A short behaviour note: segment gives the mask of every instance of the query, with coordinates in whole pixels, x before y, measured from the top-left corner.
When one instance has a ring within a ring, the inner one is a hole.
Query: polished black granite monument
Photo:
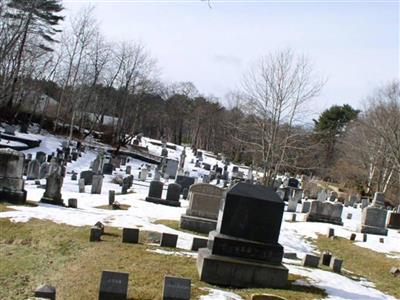
[[[283,287],[287,285],[288,269],[282,265],[283,248],[278,242],[284,207],[284,202],[271,188],[245,183],[238,183],[228,191],[220,209],[216,231],[210,232],[207,248],[199,248],[197,263],[200,280],[217,285],[237,287]]]

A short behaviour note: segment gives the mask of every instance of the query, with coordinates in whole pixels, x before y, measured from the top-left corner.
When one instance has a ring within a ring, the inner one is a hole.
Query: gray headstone
[[[85,193],[85,180],[86,179],[83,178],[79,179],[78,183],[79,187],[79,193]]]
[[[138,243],[139,241],[139,229],[135,228],[123,228],[122,242],[125,243]]]
[[[128,273],[116,272],[107,271],[103,271],[101,276],[101,280],[99,294],[99,300],[109,300],[113,299],[118,300],[126,300],[127,298],[129,275]]]
[[[372,205],[378,207],[384,207],[385,205],[385,200],[384,193],[380,192],[376,192],[374,195],[374,196],[373,200]]]
[[[207,247],[208,239],[200,238],[199,238],[194,237],[193,240],[191,249],[192,251],[196,251],[200,248],[205,248]]]
[[[109,205],[112,205],[114,203],[115,199],[115,191],[113,190],[109,190]]]
[[[131,173],[131,166],[126,166],[126,170],[125,170],[127,175],[130,175]]]
[[[80,177],[81,178],[85,179],[84,180],[85,185],[91,185],[92,183],[94,172],[89,170],[81,172]]]
[[[166,200],[171,201],[179,201],[180,197],[181,187],[179,184],[172,183],[168,185],[167,193],[166,198]]]
[[[56,298],[56,288],[52,286],[48,285],[40,285],[35,291],[34,296],[39,298],[55,300]]]
[[[54,204],[59,205],[63,205],[63,201],[61,193],[61,190],[63,182],[63,177],[57,173],[54,173],[49,175],[46,179],[46,189],[44,194],[40,201],[46,203]]]
[[[317,268],[319,263],[320,257],[314,255],[306,254],[302,261],[302,265],[306,267],[310,267]]]
[[[32,180],[39,179],[40,173],[40,163],[39,161],[35,159],[36,160],[31,160],[28,165],[27,174],[27,180]]]
[[[341,269],[342,263],[343,261],[341,259],[334,257],[333,256],[330,262],[330,267],[333,271],[337,273],[341,273]]]
[[[91,194],[101,194],[103,179],[103,175],[93,175],[92,183]]]
[[[77,208],[77,199],[75,198],[69,198],[68,201],[68,206],[72,208]]]
[[[330,252],[326,251],[322,253],[320,261],[321,264],[326,266],[330,266],[331,261],[332,257],[332,254]]]
[[[93,226],[95,227],[91,227],[90,232],[90,236],[89,241],[92,242],[100,241],[102,233],[102,231],[99,227]]]
[[[162,233],[160,245],[162,247],[167,247],[176,248],[178,237],[178,235],[166,233]]]
[[[164,280],[163,295],[163,300],[190,300],[191,290],[191,280],[187,278],[181,278],[169,276],[165,276]]]

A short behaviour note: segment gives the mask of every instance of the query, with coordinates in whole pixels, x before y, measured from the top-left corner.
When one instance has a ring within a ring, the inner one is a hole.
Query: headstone
[[[167,247],[176,248],[177,243],[178,235],[166,233],[162,233],[160,245],[162,247]]]
[[[105,227],[104,224],[99,221],[95,223],[94,227],[96,227],[100,229],[101,230],[101,234],[104,234]]]
[[[349,195],[348,200],[347,199],[348,206],[349,206],[353,207],[355,203],[356,205],[357,201],[357,196],[355,195]]]
[[[122,179],[124,180],[123,181],[121,189],[121,194],[127,194],[128,190],[130,187],[130,177],[126,177]]]
[[[211,167],[211,165],[207,163],[203,163],[202,165],[204,170],[210,171]]]
[[[165,148],[164,147],[161,151],[161,156],[164,157],[168,157],[168,150]]]
[[[4,133],[10,135],[15,135],[15,131],[16,129],[14,125],[5,124],[3,125],[4,129]]]
[[[148,170],[146,168],[142,168],[140,173],[139,174],[139,180],[144,181],[146,181],[148,174]]]
[[[284,181],[283,186],[286,187],[295,188],[299,188],[299,181],[295,178],[288,178]]]
[[[306,216],[306,222],[321,222],[335,224],[339,225],[343,225],[341,216],[343,209],[343,205],[340,203],[333,203],[329,201],[325,202],[321,202],[317,200],[312,200],[310,210]]]
[[[101,280],[99,292],[99,296],[98,300],[126,300],[127,298],[129,275],[128,273],[116,272],[107,271],[103,271],[101,276]]]
[[[193,177],[178,175],[176,178],[175,183],[179,184],[181,187],[183,193],[183,189],[185,189],[189,190],[190,186],[194,184],[195,182],[195,178]]]
[[[321,256],[320,263],[321,264],[326,266],[330,266],[332,255],[330,252],[326,251],[324,251]]]
[[[287,212],[296,212],[298,203],[301,199],[302,194],[302,190],[300,189],[290,189],[290,195],[287,208]]]
[[[210,231],[208,247],[199,249],[198,253],[197,264],[200,280],[211,284],[235,287],[283,287],[287,285],[288,269],[282,265],[283,248],[278,242],[284,208],[284,203],[272,189],[264,186],[245,183],[238,183],[229,189],[221,204],[216,231]]]
[[[317,268],[319,263],[320,257],[314,255],[308,254],[306,254],[303,259],[302,261],[302,265],[306,267],[308,267]]]
[[[398,277],[400,277],[400,268],[396,267],[392,267],[390,270],[390,272],[393,276]]]
[[[68,201],[68,207],[75,208],[77,208],[77,199],[75,198],[69,198]]]
[[[112,175],[114,166],[113,165],[112,163],[105,163],[103,166],[102,170],[103,174],[110,175]]]
[[[328,200],[332,202],[335,202],[336,198],[337,200],[338,194],[336,192],[332,191],[331,190]]]
[[[40,202],[58,205],[64,205],[61,193],[61,190],[63,182],[63,177],[57,173],[54,173],[49,175],[46,179],[46,189],[44,194],[40,201]]]
[[[99,174],[100,175],[93,175],[93,179],[92,183],[91,194],[101,194],[103,179],[103,175]]]
[[[347,215],[347,219],[352,219],[352,213],[348,213]]]
[[[370,206],[363,209],[362,214],[361,220],[361,224],[358,229],[362,233],[366,233],[382,235],[387,235],[388,231],[386,227],[387,210],[379,208],[381,207]]]
[[[156,203],[162,200],[161,198],[162,198],[163,185],[165,185],[162,182],[158,181],[151,181],[149,189],[148,196],[145,200],[149,202],[154,202]]]
[[[298,259],[297,256],[298,255],[294,252],[284,252],[283,257],[284,258],[293,260]]]
[[[311,205],[311,201],[304,201],[302,205],[302,208],[301,213],[308,213],[310,209]]]
[[[26,204],[26,197],[27,193],[24,189],[24,181],[23,177],[24,165],[24,154],[15,150],[8,148],[0,149],[0,202],[4,201],[15,204]]]
[[[158,168],[155,168],[154,172],[154,176],[153,180],[158,181],[160,181],[161,177],[160,172]]]
[[[99,227],[93,226],[95,227],[91,227],[90,232],[90,236],[89,241],[92,242],[100,241],[102,233],[102,231]]]
[[[85,180],[86,179],[83,178],[79,179],[78,183],[79,189],[79,193],[85,193]]]
[[[36,160],[31,160],[28,165],[27,174],[27,180],[32,180],[39,179],[40,173],[40,163],[39,161],[35,159]]]
[[[81,172],[80,177],[81,178],[85,179],[84,180],[85,185],[92,185],[92,182],[94,173],[95,172],[89,170]]]
[[[104,159],[104,155],[102,154],[98,154],[95,160],[93,161],[92,170],[94,174],[100,174],[103,169]]]
[[[181,278],[169,276],[165,276],[164,280],[163,295],[163,300],[190,300],[191,292],[191,279],[187,278]]]
[[[367,242],[367,235],[365,232],[363,235],[363,242]]]
[[[172,183],[168,185],[168,187],[166,196],[166,200],[169,204],[170,205],[176,206],[180,206],[180,201],[179,203],[181,188],[180,184]]]
[[[34,296],[40,298],[44,299],[48,299],[55,300],[56,298],[56,288],[50,285],[40,285],[35,291]]]
[[[41,151],[40,151],[36,153],[36,160],[38,160],[41,165],[43,163],[46,162],[46,153]]]
[[[52,158],[49,164],[48,175],[51,174],[56,173],[60,175],[62,175],[62,171],[61,167],[56,158]]]
[[[76,150],[72,152],[71,155],[72,160],[75,161],[78,159],[78,153]]]
[[[176,175],[178,169],[178,166],[179,162],[175,160],[169,159],[168,159],[166,163],[165,174],[167,175],[169,179],[173,179],[177,176]]]
[[[335,257],[332,257],[331,261],[330,262],[330,267],[333,271],[337,273],[341,273],[341,268],[343,260],[340,259]]]
[[[361,198],[361,209],[363,209],[369,205],[369,199],[367,198]]]
[[[356,238],[356,234],[354,233],[352,233],[350,237],[351,242],[352,241],[355,241]]]
[[[385,202],[384,193],[380,192],[376,192],[374,195],[373,202],[372,200],[372,205],[376,207],[383,207],[385,206]]]
[[[207,246],[208,240],[204,238],[198,238],[194,237],[193,240],[191,250],[194,251],[198,251],[198,249],[202,248],[206,248]]]
[[[292,215],[291,222],[296,222],[296,215],[294,212]]]
[[[139,229],[135,228],[123,228],[122,241],[124,243],[138,243],[139,241]]]
[[[126,166],[126,171],[125,169],[126,173],[126,174],[130,175],[131,173],[131,166]]]
[[[109,190],[109,199],[108,197],[109,201],[109,205],[112,205],[114,203],[115,199],[115,191],[113,190]]]
[[[317,197],[317,201],[324,202],[327,200],[328,195],[326,191],[324,190],[323,190],[319,192]]]
[[[389,212],[389,214],[387,222],[387,227],[393,229],[400,229],[400,212]]]
[[[327,234],[328,238],[335,236],[334,235],[334,229],[332,228],[328,228],[328,233]]]

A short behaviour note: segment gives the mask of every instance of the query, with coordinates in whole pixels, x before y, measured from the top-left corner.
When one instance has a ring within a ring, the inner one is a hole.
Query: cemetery
[[[112,1],[38,0],[32,1],[0,0],[0,300],[307,300],[400,300],[400,94],[398,28],[400,1],[338,1],[134,0]]]

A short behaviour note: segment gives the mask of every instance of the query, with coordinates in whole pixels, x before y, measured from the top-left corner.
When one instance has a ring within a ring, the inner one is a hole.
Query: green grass
[[[125,244],[121,242],[121,231],[115,228],[106,227],[106,234],[102,236],[102,242],[89,242],[89,227],[77,227],[34,219],[24,223],[13,223],[6,219],[0,219],[0,299],[25,299],[32,296],[35,288],[42,283],[47,283],[55,286],[57,290],[57,298],[72,300],[97,298],[102,270],[111,270],[129,273],[128,299],[161,299],[162,288],[164,275],[172,275],[192,278],[192,292],[191,299],[198,299],[200,295],[206,293],[202,288],[211,286],[198,280],[196,265],[196,260],[191,257],[185,257],[153,253],[145,250],[159,248],[146,244]],[[290,275],[288,289],[235,289],[229,290],[245,298],[254,293],[266,293],[278,295],[290,299],[320,299],[326,296],[325,292],[318,288],[293,285],[290,283],[302,277]],[[141,241],[145,241],[146,232],[141,232]],[[181,251],[176,248],[170,251]]]
[[[400,262],[398,259],[388,258],[385,254],[376,252],[371,250],[354,245],[353,241],[338,237],[332,240],[324,236],[320,235],[315,242],[317,246],[320,250],[329,250],[335,256],[343,260],[342,268],[350,271],[353,273],[347,273],[344,270],[343,274],[353,278],[364,277],[371,281],[375,284],[377,289],[400,299],[400,280],[392,275],[389,271],[391,267],[395,266],[400,267]]]

